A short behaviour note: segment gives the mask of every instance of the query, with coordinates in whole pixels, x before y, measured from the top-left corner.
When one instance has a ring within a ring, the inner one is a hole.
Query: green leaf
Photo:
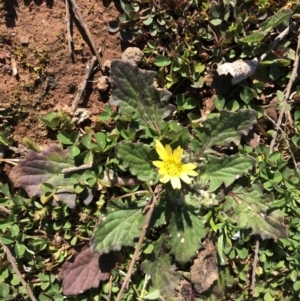
[[[9,292],[9,285],[5,283],[0,283],[0,297],[5,298],[8,296]]]
[[[166,57],[162,55],[157,55],[155,58],[154,63],[156,66],[161,67],[170,65],[171,61]]]
[[[288,238],[288,232],[287,227],[284,223],[284,216],[281,210],[273,210],[266,204],[273,202],[273,195],[263,194],[261,185],[253,184],[250,190],[243,187],[237,187],[227,196],[224,205],[224,209],[231,218],[236,221],[238,226],[242,228],[252,228],[252,235],[259,235],[263,240],[273,238],[276,242],[278,238]]]
[[[60,132],[57,136],[57,138],[62,144],[69,145],[73,144],[73,142],[69,134],[65,132],[61,131],[63,132]]]
[[[176,272],[173,265],[171,265],[169,255],[165,254],[162,248],[163,246],[163,240],[162,235],[159,240],[154,243],[154,250],[156,251],[151,254],[150,258],[142,262],[141,266],[143,271],[151,276],[151,287],[154,289],[159,289],[161,295],[165,300],[172,301],[179,300],[175,295],[175,291],[180,281],[180,274]]]
[[[177,107],[178,111],[190,110],[191,109],[195,108],[197,106],[197,102],[195,98],[191,97],[185,98],[186,97],[182,94],[177,94],[176,97]]]
[[[255,165],[255,160],[251,157],[246,155],[236,154],[232,156],[225,156],[222,158],[217,158],[210,155],[207,156],[208,160],[205,170],[203,174],[201,174],[201,178],[206,184],[210,183],[209,186],[209,191],[212,192],[218,188],[224,183],[225,187],[227,187],[233,183],[237,178],[245,173]]]
[[[134,143],[122,141],[117,145],[116,150],[117,154],[123,161],[123,165],[130,170],[131,174],[137,176],[137,178],[143,181],[150,181],[155,179],[156,175],[155,168],[151,161],[155,159],[151,153],[151,148],[147,145],[139,143]]]
[[[139,128],[150,128],[160,133],[160,125],[163,119],[169,116],[175,110],[175,106],[167,103],[172,94],[166,90],[158,90],[152,83],[156,72],[143,70],[132,64],[119,60],[113,60],[111,64],[111,72],[110,81],[112,85],[112,93],[110,101],[110,105],[118,105],[121,114],[131,118],[139,123]]]
[[[207,149],[214,145],[223,145],[221,146],[227,145],[232,142],[239,146],[240,142],[241,135],[247,135],[252,128],[256,122],[256,118],[257,114],[255,110],[242,110],[238,112],[232,112],[224,110],[220,112],[220,116],[208,119],[203,122],[203,127],[195,129],[194,132],[201,142],[205,145],[206,149]]]
[[[99,132],[95,134],[95,138],[98,145],[103,149],[105,149],[106,145],[106,134],[101,132]]]
[[[201,239],[205,237],[207,233],[207,230],[204,226],[204,221],[192,211],[185,208],[181,209],[183,210],[178,209],[175,213],[172,214],[169,224],[168,229],[169,236],[168,241],[171,247],[171,251],[179,262],[185,262],[190,260],[194,255],[195,257],[200,246]]]
[[[245,87],[241,93],[240,94],[241,99],[242,99],[245,104],[249,104],[250,102],[253,98],[254,97],[253,94],[252,90],[248,87]]]
[[[288,22],[292,14],[292,11],[288,9],[282,9],[277,12],[277,13],[270,17],[266,20],[260,25],[260,29],[263,31],[269,31],[274,28],[281,24],[281,23]]]
[[[217,26],[221,24],[222,22],[222,20],[220,19],[212,19],[210,22],[212,25]]]
[[[41,119],[44,123],[44,124],[52,129],[55,129],[60,124],[60,120],[57,114],[58,113],[50,112],[42,117]]]
[[[223,109],[225,104],[225,98],[221,95],[216,95],[215,100],[214,98],[215,105],[217,110],[219,111]]]
[[[140,236],[141,232],[145,219],[141,209],[129,209],[121,208],[123,209],[113,212],[109,213],[106,219],[96,226],[92,236],[90,244],[93,252],[97,252],[100,254],[107,253],[113,250],[115,251],[120,250],[122,246],[134,246],[134,239]]]
[[[252,43],[256,43],[260,42],[264,39],[265,35],[264,33],[258,32],[254,32],[249,35],[245,37],[240,40],[241,42],[249,44]]]
[[[160,294],[159,290],[157,289],[147,294],[144,298],[144,299],[149,300],[155,300],[159,298]]]
[[[69,152],[72,158],[74,158],[80,154],[80,150],[77,146],[71,145],[69,148]]]

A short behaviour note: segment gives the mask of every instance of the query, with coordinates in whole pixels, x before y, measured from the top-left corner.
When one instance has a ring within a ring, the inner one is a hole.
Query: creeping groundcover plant
[[[62,133],[58,138],[63,147],[53,146],[39,153],[31,153],[12,171],[10,176],[15,185],[24,188],[31,197],[39,196],[44,203],[66,203],[68,207],[75,208],[83,201],[87,207],[97,196],[98,218],[91,237],[89,249],[83,249],[73,262],[63,265],[62,278],[64,295],[77,295],[88,289],[102,285],[102,297],[110,290],[116,293],[116,300],[184,300],[185,288],[189,287],[193,294],[203,294],[215,285],[226,300],[226,281],[221,281],[228,276],[225,268],[237,255],[246,258],[251,255],[244,246],[252,237],[267,241],[287,237],[287,230],[281,209],[270,207],[274,195],[264,192],[262,184],[248,175],[257,163],[256,153],[247,153],[240,147],[241,137],[247,135],[256,123],[257,113],[250,109],[233,112],[223,110],[201,122],[192,122],[185,126],[174,120],[176,107],[170,103],[171,93],[156,87],[153,83],[155,72],[143,70],[132,64],[119,60],[113,60],[111,66],[110,80],[112,87],[110,105],[117,106],[119,111],[115,112],[108,107],[101,116],[103,122],[108,119],[116,125],[111,132],[91,132],[83,135]],[[240,282],[240,291],[248,284]],[[232,281],[230,286],[239,284]],[[213,279],[209,283],[204,279]]]

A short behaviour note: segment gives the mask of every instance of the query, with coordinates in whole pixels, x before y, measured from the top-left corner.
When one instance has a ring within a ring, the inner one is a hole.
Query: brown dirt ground
[[[0,2],[0,96],[1,100],[0,109],[0,123],[12,125],[11,137],[14,142],[14,146],[21,147],[23,138],[28,137],[32,139],[40,145],[49,143],[49,134],[45,126],[40,120],[40,116],[53,111],[69,110],[77,92],[77,87],[84,79],[86,68],[93,55],[86,39],[78,29],[78,21],[73,19],[73,34],[75,54],[75,59],[73,63],[69,53],[67,38],[66,8],[64,0],[5,0]],[[107,22],[116,19],[119,14],[114,2],[97,0],[75,0],[92,35],[95,46],[102,49],[102,64],[107,60],[121,57],[122,50],[121,41],[118,34],[112,35],[107,32]],[[91,120],[96,120],[104,104],[107,100],[107,95],[101,95],[96,88],[97,83],[89,83],[87,91],[81,99],[79,107],[87,108],[91,114]],[[13,58],[17,64],[18,76],[13,77],[12,64]],[[98,70],[90,79],[95,81],[103,74]],[[51,81],[55,83],[55,89],[46,88]],[[6,116],[1,113],[5,108]]]

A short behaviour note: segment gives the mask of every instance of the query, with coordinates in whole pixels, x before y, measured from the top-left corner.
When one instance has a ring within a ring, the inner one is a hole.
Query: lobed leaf
[[[263,195],[262,188],[259,184],[254,184],[249,190],[242,187],[235,188],[226,198],[224,205],[224,210],[228,212],[230,217],[237,222],[238,226],[242,228],[252,228],[252,234],[260,235],[263,240],[273,238],[276,242],[278,238],[288,238],[288,232],[287,227],[284,223],[284,216],[280,209],[272,210],[267,204],[273,201],[273,194]]]
[[[111,72],[110,81],[112,86],[110,104],[119,106],[120,113],[137,121],[141,128],[147,127],[153,129],[158,132],[160,132],[160,124],[164,118],[168,117],[175,110],[175,106],[168,103],[168,101],[172,94],[166,90],[158,90],[152,83],[156,72],[139,69],[136,65],[120,60],[113,60],[111,64]]]
[[[113,250],[115,251],[120,250],[122,246],[134,246],[134,239],[140,236],[145,219],[141,209],[127,209],[123,208],[120,210],[116,211],[109,214],[106,219],[96,226],[93,233],[90,244],[93,252],[97,252],[100,254],[107,253]]]
[[[212,192],[218,188],[224,183],[225,187],[227,187],[233,183],[238,177],[247,172],[252,168],[256,161],[251,157],[246,155],[236,154],[232,156],[225,156],[221,158],[217,158],[213,156],[209,155],[207,156],[208,160],[205,170],[203,174],[201,174],[201,179],[205,184],[209,184],[209,191]]]
[[[238,112],[233,112],[222,110],[219,116],[209,119],[203,122],[203,127],[195,129],[194,133],[206,148],[207,149],[213,146],[222,146],[227,145],[232,142],[239,146],[240,140],[242,135],[247,135],[252,128],[256,122],[257,112],[253,110],[242,110]]]
[[[197,251],[200,247],[200,243],[201,239],[205,237],[207,233],[207,230],[204,226],[204,221],[198,216],[193,212],[185,208],[183,210],[179,210],[172,214],[169,224],[168,228],[169,236],[168,241],[170,245],[172,252],[177,260],[180,262],[184,262],[188,261],[197,254]]]
[[[117,154],[123,161],[123,165],[130,170],[131,174],[136,176],[139,180],[148,182],[155,179],[156,174],[152,161],[154,159],[151,155],[151,150],[149,146],[144,144],[138,143],[126,142],[122,141],[117,145],[116,150]]]

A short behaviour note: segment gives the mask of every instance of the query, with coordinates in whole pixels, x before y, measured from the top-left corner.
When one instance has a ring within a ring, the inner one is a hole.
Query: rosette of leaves
[[[219,115],[208,119],[193,130],[191,135],[188,130],[185,138],[186,154],[185,161],[198,163],[200,175],[191,186],[185,186],[180,190],[173,190],[169,185],[164,185],[157,205],[154,209],[148,229],[148,233],[156,230],[160,238],[153,243],[153,251],[142,263],[143,270],[151,275],[151,285],[159,291],[165,299],[172,300],[176,295],[174,291],[180,275],[174,268],[174,264],[191,261],[201,247],[201,243],[208,233],[217,230],[209,227],[226,215],[239,229],[251,229],[253,235],[259,235],[263,239],[279,239],[287,236],[287,228],[283,220],[283,214],[280,210],[270,211],[271,195],[264,195],[258,183],[249,188],[245,183],[247,176],[256,163],[255,157],[230,150],[231,144],[240,145],[241,137],[247,135],[256,123],[257,113],[253,110],[243,110],[236,113],[221,110]],[[155,156],[153,152],[153,144],[149,146],[149,140],[159,139],[168,141],[175,146],[182,142],[176,134],[182,130],[182,126],[175,127],[173,123],[163,119],[170,114],[167,101],[171,95],[166,91],[157,89],[153,84],[154,73],[140,69],[133,65],[117,60],[112,62],[111,74],[112,92],[110,103],[119,106],[120,117],[130,121],[129,126],[134,124],[139,131],[139,141],[121,141],[116,147],[117,155],[128,172],[150,185],[157,183],[156,172],[151,162]],[[91,249],[100,254],[117,251],[124,247],[133,247],[141,233],[146,220],[142,210],[149,200],[149,196],[137,196],[135,203],[119,200],[108,205],[106,218],[101,221],[94,231],[91,241]],[[168,276],[172,281],[165,281]]]

